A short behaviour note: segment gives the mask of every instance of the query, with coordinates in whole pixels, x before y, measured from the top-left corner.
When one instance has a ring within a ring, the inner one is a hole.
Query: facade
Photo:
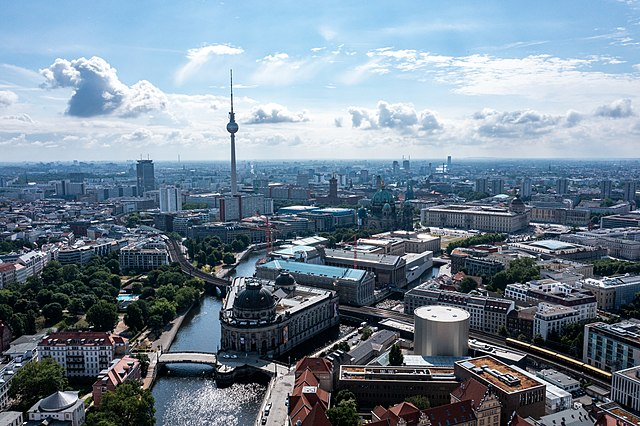
[[[338,303],[338,295],[333,291],[296,285],[294,280],[277,280],[271,284],[255,278],[238,277],[234,279],[220,313],[222,333],[221,340],[221,350],[225,351],[251,352],[274,356],[284,353],[331,327],[339,324]]]
[[[326,265],[342,267],[352,267],[374,273],[375,277],[376,288],[383,288],[388,286],[392,286],[402,288],[406,287],[406,262],[401,256],[377,254],[354,253],[354,251],[334,249],[324,249],[324,261]]]
[[[535,379],[523,374],[519,371],[489,356],[486,356],[455,362],[454,366],[455,374],[458,379],[465,380],[471,378],[480,383],[491,388],[502,405],[501,416],[501,423],[505,424],[508,419],[514,412],[523,417],[531,416],[537,418],[545,414],[545,385]]]
[[[421,225],[428,227],[435,227],[480,230],[478,231],[513,233],[526,228],[529,224],[529,216],[527,212],[517,213],[509,209],[490,206],[454,205],[447,205],[438,207],[421,209]]]
[[[574,234],[569,234],[561,236],[561,240],[580,244],[593,247],[604,248],[607,256],[627,260],[640,260],[640,228],[613,228],[611,229],[604,229],[588,231],[581,231]]]
[[[288,260],[273,260],[256,267],[256,277],[272,280],[276,280],[282,271],[294,278],[296,282],[302,285],[321,288],[327,290],[337,290],[341,304],[361,306],[371,305],[374,301],[375,278],[373,273],[361,270],[323,265],[319,265]]]
[[[636,412],[640,412],[640,365],[614,372],[612,376],[611,399],[627,408]]]
[[[162,185],[159,190],[159,199],[160,211],[163,213],[177,212],[182,210],[182,199],[181,190],[175,186],[167,185]]]
[[[3,288],[8,285],[16,282],[16,269],[14,263],[4,262],[0,262],[0,288]]]
[[[564,234],[561,238],[562,241],[552,240],[543,240],[528,242],[510,243],[509,246],[541,257],[545,259],[557,258],[561,259],[578,261],[587,260],[597,260],[607,255],[606,249],[596,246],[582,245],[575,242],[567,241]]]
[[[581,281],[583,287],[593,293],[597,301],[598,308],[602,310],[611,311],[619,310],[622,306],[630,303],[634,300],[635,296],[640,290],[640,275],[623,275],[621,276],[606,277],[599,279],[589,278]]]
[[[450,256],[451,260],[451,273],[454,274],[464,270],[467,275],[490,277],[496,273],[504,269],[505,265],[501,262],[490,257],[487,253],[471,249],[457,248],[453,250]]]
[[[166,244],[161,238],[149,238],[131,243],[120,250],[119,255],[120,266],[122,270],[127,270],[131,269],[138,270],[150,270],[158,268],[163,265],[169,264],[169,256]]]
[[[96,377],[103,370],[108,368],[113,359],[120,355],[126,355],[129,349],[128,340],[122,337],[103,332],[69,331],[51,333],[44,337],[38,344],[38,361],[48,358],[52,358],[65,369],[66,377]]]
[[[467,355],[468,349],[469,323],[470,314],[463,309],[436,305],[434,306],[423,306],[416,309],[414,315],[414,354],[426,356],[447,356],[462,357]]]
[[[568,392],[574,392],[580,390],[580,382],[577,380],[563,373],[554,370],[548,369],[537,371],[536,375],[540,378]]]
[[[46,425],[53,421],[67,422],[71,426],[81,426],[85,420],[85,408],[84,401],[78,397],[77,392],[63,392],[59,391],[39,401],[28,410],[28,416],[30,421],[46,421]]]
[[[530,221],[538,223],[552,223],[570,226],[587,226],[589,222],[591,214],[589,210],[583,209],[571,209],[563,207],[541,206],[536,206],[531,209],[531,214]]]
[[[613,324],[607,324],[602,322],[598,322],[585,325],[584,336],[583,361],[588,364],[607,371],[616,371],[629,368],[640,365],[640,321],[633,319]]]
[[[606,216],[602,216],[600,223],[600,228],[603,229],[626,228],[640,228],[640,213],[636,212],[631,212],[627,214],[618,214]]]
[[[388,406],[415,395],[423,395],[427,397],[433,406],[447,404],[450,399],[450,393],[459,385],[451,368],[428,368],[408,366],[375,366],[341,365],[339,374],[337,388],[349,390],[354,393],[361,409],[370,409],[378,405]]]
[[[114,359],[111,363],[108,368],[100,372],[96,381],[92,387],[92,394],[94,406],[99,407],[103,396],[106,392],[115,390],[116,387],[128,380],[139,380],[141,377],[140,363],[137,359],[129,356]]]
[[[405,293],[404,302],[404,312],[411,315],[417,308],[427,305],[433,305],[446,306],[460,308],[466,311],[470,314],[469,325],[469,329],[492,333],[497,333],[501,327],[507,324],[507,316],[515,307],[515,303],[512,301],[484,296],[474,296],[458,292],[437,290],[429,288],[429,284],[425,283],[414,288]]]
[[[539,303],[534,318],[534,335],[538,334],[546,341],[550,333],[560,333],[564,327],[577,322],[579,317],[578,313],[574,308],[546,303]]]
[[[138,160],[136,165],[137,183],[137,196],[142,197],[145,191],[150,191],[155,190],[155,184],[154,165],[152,160]]]

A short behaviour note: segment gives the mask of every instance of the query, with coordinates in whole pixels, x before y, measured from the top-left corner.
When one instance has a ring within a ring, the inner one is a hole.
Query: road
[[[202,279],[206,282],[213,284],[220,287],[225,287],[230,285],[230,281],[212,275],[204,272],[192,265],[185,257],[180,248],[180,244],[174,240],[167,237],[165,241],[166,241],[171,261],[179,263],[183,272],[191,276]]]

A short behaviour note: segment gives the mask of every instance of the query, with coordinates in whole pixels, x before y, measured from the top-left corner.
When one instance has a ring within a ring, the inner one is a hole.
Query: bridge
[[[207,283],[212,284],[224,291],[230,284],[229,280],[220,278],[204,272],[194,266],[186,259],[181,250],[179,243],[169,238],[165,239],[168,249],[171,261],[179,263],[182,271],[191,276],[201,279]]]
[[[185,363],[196,364],[205,364],[214,367],[217,363],[217,358],[216,354],[211,353],[189,352],[167,352],[161,354],[157,362],[158,365]]]

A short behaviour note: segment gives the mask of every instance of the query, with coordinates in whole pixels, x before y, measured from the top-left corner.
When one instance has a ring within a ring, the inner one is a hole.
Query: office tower
[[[173,186],[166,185],[168,186],[161,186],[159,193],[160,210],[162,213],[177,212],[182,210],[182,202],[181,193],[180,189]]]
[[[361,184],[365,184],[369,182],[369,171],[365,169],[364,169],[360,171],[360,182]]]
[[[482,193],[488,193],[488,179],[486,178],[479,178],[475,180],[475,192]]]
[[[155,189],[155,185],[154,166],[153,161],[148,159],[143,161],[142,159],[137,161],[136,171],[137,173],[137,196],[142,197],[145,191],[151,191]]]
[[[308,188],[309,186],[309,175],[305,174],[298,174],[296,178],[296,185],[304,188]]]
[[[492,184],[492,195],[496,195],[504,193],[504,180],[500,178],[496,179],[494,179],[491,184]]]
[[[233,101],[232,78],[232,69],[230,75],[231,110],[229,114],[229,122],[226,127],[227,131],[230,133],[231,145],[231,195],[237,195],[237,179],[236,164],[235,141],[235,133],[238,131],[239,127],[235,120],[235,115],[233,109]]]
[[[603,199],[611,198],[611,194],[612,184],[611,180],[605,179],[600,182],[601,199],[602,198]]]
[[[566,178],[561,178],[557,180],[556,185],[556,192],[561,195],[567,194],[568,192],[568,179]]]
[[[635,201],[636,195],[636,185],[634,181],[627,181],[623,183],[623,200],[626,201]]]
[[[392,169],[394,174],[397,174],[399,171],[399,162],[397,161],[393,161]]]
[[[410,160],[406,159],[404,159],[403,162],[403,166],[402,166],[405,171],[409,171],[410,169]]]
[[[450,171],[451,170],[452,162],[452,157],[449,155],[447,158],[447,171]]]
[[[521,191],[520,196],[523,198],[530,198],[532,193],[531,179],[527,177],[523,179],[521,187]]]
[[[337,194],[338,182],[337,177],[336,179],[335,175],[330,178],[329,183],[329,198],[333,200],[336,200],[338,196]]]

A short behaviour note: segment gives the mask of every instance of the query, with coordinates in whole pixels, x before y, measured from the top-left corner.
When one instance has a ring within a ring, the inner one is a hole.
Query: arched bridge
[[[158,364],[161,365],[183,363],[200,364],[204,364],[212,366],[215,366],[217,362],[217,355],[212,353],[188,352],[167,352],[160,355],[158,359]]]
[[[185,258],[181,251],[178,243],[170,238],[166,238],[165,241],[166,241],[171,261],[179,263],[183,272],[197,278],[199,278],[214,285],[219,288],[224,289],[230,285],[230,281],[226,279],[218,278],[210,274],[206,273],[195,267]]]

